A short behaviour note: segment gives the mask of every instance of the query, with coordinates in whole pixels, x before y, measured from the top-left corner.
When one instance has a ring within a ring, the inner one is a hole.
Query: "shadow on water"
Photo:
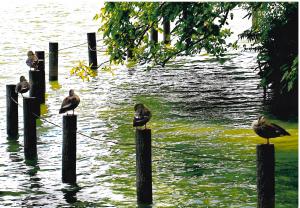
[[[30,159],[32,160],[26,159],[25,162],[26,166],[29,168],[26,172],[26,174],[28,174],[30,176],[35,176],[40,169],[39,165],[38,164],[38,160],[37,158],[35,159]]]
[[[57,90],[61,89],[62,86],[60,85],[58,81],[50,81],[49,84],[51,89],[53,90]]]
[[[8,144],[7,148],[7,152],[11,153],[9,154],[9,158],[10,158],[12,162],[19,162],[23,160],[23,159],[20,155],[20,144],[18,140],[9,138],[8,139],[7,145]]]
[[[49,110],[48,111],[48,106],[45,104],[41,104],[40,107],[41,115],[43,115],[47,114]]]
[[[151,208],[154,206],[151,204],[137,204],[137,208]]]
[[[72,204],[76,202],[78,202],[76,195],[81,189],[81,187],[80,187],[76,184],[72,185],[68,185],[67,187],[61,189],[62,193],[63,191],[65,201],[70,204]]]

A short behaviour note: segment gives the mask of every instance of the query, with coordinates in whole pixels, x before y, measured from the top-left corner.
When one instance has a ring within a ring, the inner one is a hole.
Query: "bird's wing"
[[[152,114],[150,110],[146,108],[145,107],[144,116],[145,117],[147,117],[150,121],[150,119],[152,116]]]
[[[71,104],[71,100],[70,97],[66,97],[66,99],[65,97],[62,103],[61,108],[62,109],[67,108],[71,106],[72,102]]]
[[[270,123],[270,125],[272,125],[274,129],[276,129],[277,132],[282,135],[289,135],[291,134],[286,131],[286,130],[279,126],[273,123]]]
[[[71,97],[71,102],[70,100],[71,103],[74,107],[75,108],[79,105],[80,101],[80,100],[79,96],[75,95]]]
[[[28,89],[28,91],[31,87],[32,86],[28,83],[30,82],[25,81],[23,84],[22,88],[24,89]]]
[[[19,83],[18,83],[15,88],[15,92],[17,93],[20,92],[21,88],[21,84]]]
[[[29,66],[33,65],[32,64],[30,59],[29,58],[26,60],[26,64]]]

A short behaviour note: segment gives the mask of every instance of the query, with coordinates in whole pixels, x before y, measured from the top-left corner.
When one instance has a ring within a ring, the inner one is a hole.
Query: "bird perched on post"
[[[15,92],[17,93],[21,93],[21,94],[23,98],[23,95],[22,94],[28,92],[30,89],[30,85],[24,76],[20,76],[20,82],[16,85]]]
[[[26,63],[30,68],[34,68],[34,70],[36,70],[38,66],[38,58],[32,51],[28,51],[27,53],[28,59],[27,57]]]
[[[152,115],[149,109],[144,106],[143,104],[136,104],[134,107],[135,115],[133,121],[133,127],[144,126],[145,124],[145,130],[146,128],[146,123],[149,122],[150,119]]]
[[[265,118],[264,116],[260,116],[257,120],[252,123],[252,127],[256,134],[263,138],[267,139],[267,144],[269,144],[269,139],[272,138],[284,136],[290,136],[290,135],[286,130],[279,126],[273,123],[269,123]]]
[[[68,111],[73,110],[73,116],[74,114],[74,109],[78,106],[80,102],[80,97],[75,94],[73,89],[69,90],[69,96],[65,97],[62,103],[61,107],[59,111],[60,115],[62,113],[64,113]]]

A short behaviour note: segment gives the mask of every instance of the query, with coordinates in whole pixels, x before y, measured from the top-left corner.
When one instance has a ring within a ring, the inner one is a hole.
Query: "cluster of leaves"
[[[296,2],[292,3],[282,2],[261,3],[250,3],[245,5],[253,19],[253,25],[251,29],[244,32],[241,36],[242,38],[246,38],[252,41],[252,46],[250,49],[258,51],[258,59],[260,71],[259,74],[261,77],[261,85],[265,87],[270,86],[277,92],[281,94],[288,94],[290,93],[297,94],[298,88],[298,3]]]
[[[92,67],[92,63],[91,65],[86,65],[84,61],[79,61],[77,65],[72,68],[70,72],[72,74],[70,75],[75,75],[79,77],[84,81],[89,81],[91,77],[96,77],[97,73],[98,72],[90,67]]]
[[[110,62],[114,64],[124,64],[125,60],[128,55],[133,63],[143,64],[150,63],[163,66],[170,60],[176,56],[200,53],[204,49],[209,53],[220,57],[227,49],[225,38],[231,35],[231,31],[222,27],[227,23],[228,18],[231,17],[230,11],[237,6],[237,3],[230,3],[220,2],[216,3],[208,2],[146,2],[106,2],[100,13],[94,17],[101,20],[101,26],[99,30],[103,35],[104,42],[107,47],[107,52],[110,57]],[[163,33],[162,22],[172,22],[174,26],[169,35],[172,39],[172,44],[166,44],[162,42],[155,41],[152,36],[154,30]]]

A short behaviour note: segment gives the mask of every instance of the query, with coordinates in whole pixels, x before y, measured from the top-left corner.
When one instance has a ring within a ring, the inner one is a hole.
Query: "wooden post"
[[[152,26],[150,36],[150,40],[155,43],[159,42],[158,41],[158,31],[154,28]]]
[[[58,79],[58,43],[56,42],[50,42],[49,45],[49,81],[57,81]]]
[[[41,85],[40,87],[43,93],[42,92],[41,103],[45,103],[46,84],[45,73],[45,52],[43,51],[36,51],[35,53],[37,56],[39,61],[38,65],[37,70],[41,71],[41,75],[42,77],[41,81]]]
[[[67,183],[75,184],[76,182],[76,140],[77,120],[77,115],[64,115],[63,118],[63,135],[62,156],[62,182]]]
[[[96,37],[96,33],[87,33],[88,48],[89,64],[90,66],[92,63],[92,67],[91,68],[95,70],[97,69],[97,54]]]
[[[127,51],[127,60],[129,60],[133,58],[133,53],[132,48],[130,45]]]
[[[185,6],[183,8],[183,20],[186,21],[188,20],[188,13],[189,15],[188,10],[189,3],[185,3]],[[190,46],[191,42],[191,38],[187,38],[185,42],[186,42],[186,48],[188,48]],[[184,32],[187,33],[189,32],[191,25],[186,25],[185,29],[184,27]]]
[[[45,60],[45,52],[43,51],[35,51],[35,53],[38,59],[41,60]]]
[[[7,115],[7,132],[8,138],[16,139],[18,136],[18,104],[15,102],[18,102],[18,95],[15,91],[15,89],[16,85],[6,85],[6,91]]]
[[[152,171],[151,150],[151,130],[149,129],[136,129],[136,139],[135,137],[136,143],[136,180],[137,198],[137,202],[141,204],[152,204]]]
[[[257,145],[256,149],[257,157],[257,182],[258,202],[257,207],[260,208],[274,208],[275,206],[275,166],[274,145],[272,144],[260,144],[262,145]]]
[[[170,36],[171,36],[170,33],[170,21],[168,19],[164,18],[163,25],[163,38],[164,44],[169,44],[171,43]]]
[[[28,160],[36,159],[37,157],[37,146],[36,127],[36,118],[33,113],[37,112],[36,111],[36,106],[38,106],[38,102],[36,98],[32,97],[24,97],[23,100],[24,130],[24,149],[25,159],[30,159]]]
[[[44,93],[42,88],[43,76],[42,71],[38,70],[29,70],[29,82],[31,86],[30,91],[29,93],[30,97],[36,97],[38,101],[39,104],[42,104],[43,102]],[[39,113],[36,115],[40,116],[40,112],[36,112]]]

